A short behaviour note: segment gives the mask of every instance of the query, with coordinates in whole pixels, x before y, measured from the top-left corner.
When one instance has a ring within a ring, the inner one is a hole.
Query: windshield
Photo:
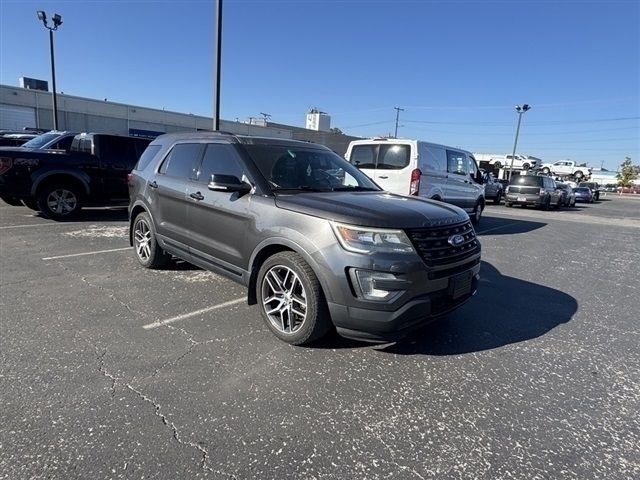
[[[41,149],[43,146],[59,137],[61,135],[58,133],[44,133],[30,140],[22,145],[22,146],[26,148],[37,149]]]
[[[306,148],[302,146],[280,145],[243,145],[260,171],[274,191],[360,191],[364,190],[379,191],[379,187],[363,173],[333,152],[314,148]]]

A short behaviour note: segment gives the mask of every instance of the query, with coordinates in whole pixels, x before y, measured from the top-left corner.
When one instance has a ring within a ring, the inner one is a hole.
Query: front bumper
[[[344,337],[358,340],[378,343],[383,342],[400,340],[408,335],[413,331],[456,309],[464,304],[476,293],[479,276],[479,263],[472,271],[470,293],[455,299],[451,295],[448,288],[413,298],[395,311],[378,310],[344,305],[328,302],[330,314],[338,334]]]

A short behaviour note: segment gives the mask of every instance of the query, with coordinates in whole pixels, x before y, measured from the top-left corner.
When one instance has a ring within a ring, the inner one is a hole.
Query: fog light
[[[352,270],[352,277],[355,277],[358,294],[367,300],[382,301],[388,300],[395,296],[400,294],[406,285],[405,281],[397,278],[394,274],[390,273],[365,270]]]

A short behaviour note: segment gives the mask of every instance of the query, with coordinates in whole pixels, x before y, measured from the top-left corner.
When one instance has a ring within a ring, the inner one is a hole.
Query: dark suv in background
[[[505,191],[505,206],[510,207],[514,205],[531,206],[540,207],[547,211],[552,205],[556,208],[559,208],[563,200],[554,180],[550,177],[542,175],[516,175],[511,178],[510,182]]]
[[[246,137],[220,133],[163,134],[150,144],[130,176],[130,241],[139,262],[147,268],[160,267],[173,255],[248,286],[248,303],[257,303],[268,328],[279,338],[291,344],[304,344],[321,337],[334,327],[343,336],[371,341],[397,340],[435,317],[458,308],[475,293],[480,265],[480,245],[467,215],[461,208],[435,201],[386,193],[364,174],[326,147],[292,140]]]

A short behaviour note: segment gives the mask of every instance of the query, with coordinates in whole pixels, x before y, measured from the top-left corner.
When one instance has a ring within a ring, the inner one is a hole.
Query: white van
[[[446,202],[463,208],[470,216],[474,224],[479,221],[485,205],[483,178],[476,161],[471,153],[457,148],[410,139],[376,138],[351,142],[344,157],[371,178],[384,189],[392,193],[417,196]]]

